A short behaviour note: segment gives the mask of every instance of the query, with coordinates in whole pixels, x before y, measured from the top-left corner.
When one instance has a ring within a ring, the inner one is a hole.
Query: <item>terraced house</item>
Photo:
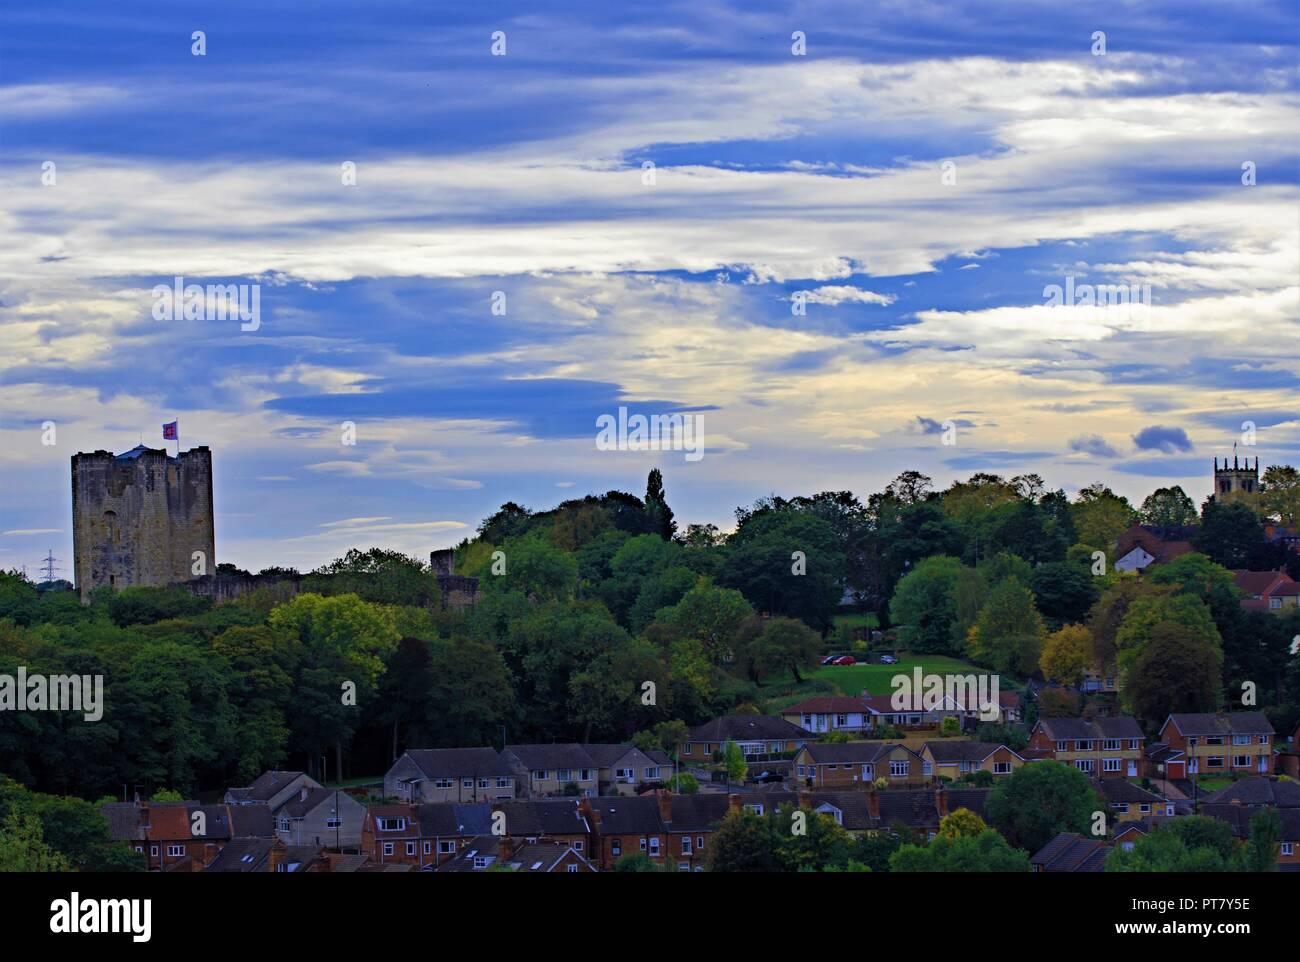
[[[1080,717],[1064,718],[1041,718],[1031,732],[1029,747],[1036,758],[1051,758],[1074,767],[1090,776],[1104,779],[1137,777],[1143,756],[1144,736],[1136,720],[1129,716],[1114,716],[1089,719]]]
[[[1160,740],[1172,748],[1186,753],[1186,771],[1189,776],[1247,772],[1265,774],[1270,773],[1275,731],[1262,712],[1231,712],[1219,714],[1195,713],[1170,715],[1160,730]]]
[[[683,765],[709,763],[728,741],[736,742],[748,761],[760,761],[795,752],[803,746],[818,741],[818,736],[780,717],[757,715],[731,715],[719,717],[690,730],[685,740],[679,747],[678,756]]]

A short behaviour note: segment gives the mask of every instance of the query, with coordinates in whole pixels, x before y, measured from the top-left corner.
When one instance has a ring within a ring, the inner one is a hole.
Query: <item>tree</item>
[[[995,586],[969,635],[968,647],[971,658],[1000,672],[1012,672],[1024,675],[1032,673],[1038,666],[1045,628],[1035,607],[1032,593],[1016,577],[1008,577]]]
[[[1155,826],[1153,831],[1137,840],[1131,849],[1115,848],[1106,859],[1105,872],[1219,872],[1239,870],[1243,865],[1236,841],[1227,822],[1202,816],[1188,816],[1169,820],[1169,824]]]
[[[1166,586],[1137,599],[1129,608],[1116,634],[1117,660],[1122,686],[1127,687],[1129,674],[1157,626],[1167,623],[1176,623],[1190,628],[1221,654],[1221,638],[1209,609],[1195,594],[1173,594]],[[1214,679],[1220,678],[1217,671]]]
[[[35,815],[12,812],[4,819],[0,833],[0,872],[66,872],[73,871],[68,859],[45,843],[41,822]]]
[[[895,872],[1028,872],[1030,868],[1027,854],[1023,851],[1013,848],[999,833],[991,829],[986,829],[973,836],[937,836],[926,846],[904,844],[890,859],[890,871]]]
[[[501,549],[505,556],[505,570],[503,574],[480,578],[480,585],[488,592],[517,591],[532,599],[546,601],[572,597],[577,583],[577,562],[572,555],[555,546],[539,531],[503,543]]]
[[[998,783],[985,802],[985,815],[991,825],[1003,833],[1013,845],[1035,853],[1060,832],[1084,833],[1088,831],[1094,812],[1108,810],[1091,786],[1086,775],[1074,768],[1054,761],[1040,761],[1020,768]]]
[[[800,621],[779,616],[763,621],[751,620],[750,624],[757,631],[742,631],[737,635],[736,664],[757,684],[765,677],[785,671],[791,672],[797,684],[802,681],[799,669],[815,667],[820,644],[820,637]]]
[[[1049,562],[1038,565],[1033,571],[1028,582],[1034,596],[1036,605],[1050,626],[1056,627],[1073,622],[1082,622],[1099,594],[1089,570],[1079,565],[1067,562]]]
[[[962,837],[976,837],[987,830],[987,825],[978,815],[966,808],[958,808],[940,820],[939,836],[951,839]]]
[[[828,867],[847,868],[852,847],[851,836],[831,816],[805,808],[796,809],[790,805],[783,805],[773,815],[774,835],[777,840],[777,857],[782,869],[789,872],[810,871],[825,871]]]
[[[1141,508],[1142,521],[1147,524],[1163,527],[1180,527],[1196,524],[1197,514],[1194,501],[1177,485],[1165,488],[1159,488],[1144,499]]]
[[[782,869],[777,853],[779,843],[772,820],[748,810],[730,812],[723,820],[712,837],[705,856],[706,869],[713,872],[775,872]]]
[[[1123,693],[1125,701],[1137,716],[1151,724],[1159,724],[1172,713],[1195,712],[1212,712],[1219,709],[1222,697],[1221,678],[1223,657],[1219,648],[1194,628],[1174,622],[1164,622],[1154,625],[1150,638],[1134,661],[1125,681]]]
[[[748,601],[759,610],[798,619],[818,631],[828,629],[843,592],[846,561],[835,531],[828,522],[811,514],[787,507],[780,510],[763,510],[753,514],[741,523],[728,542],[727,557],[719,580],[725,585],[740,590]]]
[[[1270,807],[1258,810],[1250,819],[1248,840],[1243,853],[1243,866],[1247,872],[1275,872],[1280,851],[1280,837],[1282,829],[1280,817],[1276,809]]]
[[[1081,543],[1108,551],[1118,538],[1139,516],[1127,499],[1116,495],[1109,488],[1097,483],[1079,491],[1070,510]]]
[[[700,578],[675,605],[658,613],[657,620],[671,638],[690,638],[699,642],[713,663],[721,664],[732,657],[731,645],[737,631],[745,620],[754,616],[754,610],[738,590],[717,587],[710,578]]]
[[[1294,529],[1300,522],[1300,471],[1290,465],[1272,465],[1266,468],[1261,480],[1260,508],[1269,518],[1286,527]]]
[[[698,794],[700,789],[700,782],[695,776],[687,772],[681,772],[670,777],[664,783],[666,789],[677,794],[690,795]]]
[[[1070,624],[1049,635],[1045,641],[1040,659],[1040,666],[1045,678],[1065,685],[1076,686],[1082,683],[1086,671],[1092,663],[1092,634],[1084,625]]]
[[[890,618],[898,627],[899,644],[908,650],[925,653],[959,654],[964,648],[961,639],[954,637],[957,619],[956,590],[963,568],[961,562],[950,556],[939,555],[922,560],[899,581],[890,605]]]
[[[670,540],[676,535],[676,525],[673,511],[668,507],[664,493],[662,474],[658,468],[653,468],[648,474],[645,507],[650,527],[665,540]]]
[[[430,605],[438,600],[438,584],[429,567],[418,560],[388,549],[375,547],[365,551],[351,549],[342,557],[314,571],[304,579],[303,590],[326,595],[353,594],[368,602],[386,604]]]
[[[743,753],[736,742],[729,740],[724,744],[721,752],[723,765],[730,781],[737,783],[742,783],[749,769]]]
[[[905,506],[914,504],[924,501],[932,490],[932,478],[914,470],[909,470],[901,473],[886,487],[885,494],[895,499]]]
[[[619,642],[614,648],[597,656],[587,668],[572,676],[569,683],[570,697],[569,715],[572,722],[583,725],[583,743],[609,739],[620,741],[638,728],[662,719],[668,702],[669,684],[663,653],[657,646],[638,638]]]
[[[1237,569],[1250,567],[1253,554],[1264,544],[1263,528],[1253,510],[1241,502],[1223,502],[1210,498],[1203,505],[1201,523],[1192,538],[1192,547],[1226,568]]]
[[[644,852],[634,852],[623,856],[614,863],[613,871],[618,872],[647,873],[660,873],[674,870],[670,864],[666,863],[662,865],[657,863]]]

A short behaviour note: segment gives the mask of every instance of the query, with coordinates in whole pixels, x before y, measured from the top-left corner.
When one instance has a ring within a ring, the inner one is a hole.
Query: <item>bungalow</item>
[[[515,774],[517,783],[524,787],[530,798],[545,797],[565,793],[580,795],[596,795],[598,791],[597,764],[581,744],[559,744],[507,745],[502,754]]]
[[[1024,757],[1003,744],[969,741],[961,738],[925,742],[920,753],[925,765],[924,774],[956,780],[961,777],[979,771],[987,771],[996,777],[1009,775],[1026,762]]]
[[[384,796],[416,802],[474,802],[516,797],[516,773],[509,760],[491,748],[457,748],[453,749],[412,749],[405,752],[386,773],[384,779]]]
[[[701,764],[710,762],[728,740],[736,742],[748,761],[759,761],[798,751],[803,746],[817,741],[817,736],[779,717],[758,715],[731,715],[720,717],[690,730],[684,742],[679,746],[678,757],[685,764]]]
[[[1064,832],[1057,835],[1040,850],[1030,857],[1031,870],[1036,873],[1051,872],[1100,872],[1104,870],[1104,863],[1111,847],[1101,839],[1083,837],[1077,834]]]
[[[800,788],[823,789],[866,788],[880,778],[892,785],[923,785],[927,779],[924,762],[921,756],[901,744],[886,742],[850,742],[807,745],[800,749],[794,760],[795,781]]]
[[[1293,581],[1284,571],[1260,571],[1238,570],[1234,572],[1233,584],[1247,596],[1240,601],[1241,608],[1248,610],[1262,610],[1278,613],[1300,605],[1300,582]]]
[[[1218,714],[1196,713],[1172,713],[1160,729],[1159,739],[1170,747],[1187,753],[1187,775],[1210,775],[1228,772],[1254,772],[1265,774],[1270,772],[1274,729],[1262,712],[1231,712]]]
[[[1052,758],[1065,764],[1070,764],[1091,777],[1110,778],[1131,778],[1137,776],[1145,736],[1136,720],[1128,716],[1088,718],[1066,717],[1040,718],[1031,731],[1029,746],[1040,757]]]
[[[880,715],[879,711],[867,705],[862,698],[849,696],[815,696],[781,710],[780,715],[784,720],[809,732],[820,733],[844,731],[854,733],[870,732],[874,727],[874,719]]]
[[[596,767],[598,789],[601,794],[613,794],[634,795],[641,791],[658,786],[673,775],[672,762],[665,753],[658,751],[644,752],[634,746],[610,744],[585,744],[581,746]]]

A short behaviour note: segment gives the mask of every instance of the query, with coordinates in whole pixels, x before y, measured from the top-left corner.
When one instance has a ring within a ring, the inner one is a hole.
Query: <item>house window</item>
[[[1225,760],[1223,756],[1209,756],[1206,760],[1207,768],[1223,768]]]
[[[1120,772],[1122,769],[1122,759],[1114,758],[1103,758],[1103,771],[1108,772]]]
[[[150,845],[150,855],[156,857],[159,853],[159,845]]]
[[[432,843],[428,841],[424,841],[422,847],[422,855],[430,855],[432,850]]]
[[[1281,855],[1286,856],[1291,856],[1294,851],[1294,843],[1290,842],[1281,842]]]
[[[684,836],[681,841],[681,853],[684,855],[688,855],[693,854],[692,849],[692,839],[688,836]]]
[[[544,770],[540,770],[532,772],[532,779],[535,781],[547,780],[548,776],[548,772]]]
[[[1113,806],[1118,814],[1127,814],[1131,808],[1128,803],[1117,803]]]
[[[1069,745],[1068,741],[1056,741],[1056,751],[1060,752],[1064,752],[1069,750]]]
[[[408,841],[406,844],[406,854],[409,856],[414,856],[416,853],[416,842],[412,841]]]
[[[764,814],[764,806],[760,803],[751,803],[744,806],[744,807],[755,814],[760,816]]]
[[[489,863],[488,857],[482,856],[478,856],[474,858],[473,864],[475,869],[484,869],[488,867]]]
[[[288,818],[282,818],[279,823],[279,827],[281,831],[290,831],[290,822]]]
[[[1129,739],[1129,750],[1139,750],[1139,739]]]
[[[474,781],[472,777],[467,777],[462,779],[462,788],[467,789],[472,789],[474,785]]]
[[[1077,740],[1077,751],[1093,751],[1093,744],[1092,740]]]
[[[644,771],[646,780],[657,780],[660,776],[660,772],[658,767],[647,767]]]
[[[649,839],[649,852],[650,856],[655,857],[659,856],[660,852],[660,840],[657,836]]]
[[[434,780],[434,787],[438,789],[450,789],[454,787],[454,779],[446,777],[441,777]]]
[[[994,762],[994,775],[1001,775],[1010,774],[1011,770],[1011,762]]]
[[[1281,598],[1277,597],[1269,597],[1269,609],[1280,609],[1282,606],[1281,602]]]
[[[690,864],[687,862],[679,862],[677,867],[679,871],[690,872]]]
[[[1139,809],[1141,814],[1149,814],[1151,810],[1151,805],[1148,803],[1141,803]]]
[[[1269,745],[1269,737],[1266,733],[1258,736],[1258,744],[1263,745]]]
[[[705,755],[711,755],[714,751],[714,746],[706,742],[705,747]]]
[[[584,848],[584,840],[578,839],[571,843],[573,849],[578,852],[582,852]]]
[[[1205,742],[1206,746],[1221,746],[1224,744],[1224,740],[1222,736],[1207,736]]]
[[[404,830],[406,822],[405,818],[397,817],[391,817],[387,818],[381,817],[376,820],[381,831],[399,831]]]
[[[568,864],[566,867],[566,873],[578,873],[578,865],[574,864]]]
[[[862,766],[862,777],[869,780],[874,778],[873,773],[874,769],[872,764],[869,763]]]
[[[890,763],[890,773],[891,777],[907,777],[909,769],[907,760],[892,760]]]
[[[1109,739],[1103,741],[1103,750],[1108,751],[1118,751],[1121,747],[1121,742],[1117,739]]]
[[[341,818],[335,815],[327,817],[326,822],[326,827],[333,829],[341,828],[342,822]]]
[[[169,844],[167,848],[167,853],[169,857],[179,857],[185,854],[183,845],[177,844]]]
[[[648,839],[645,837],[641,837],[639,841],[640,850],[644,852],[647,850],[648,844]]]
[[[812,717],[811,713],[804,713],[802,717],[803,721],[803,727],[808,729],[812,727]]]
[[[615,772],[616,778],[627,781],[633,780],[634,775],[632,769],[628,769],[616,769]]]
[[[695,848],[697,853],[703,850],[704,846],[704,836],[696,836],[696,844]]]
[[[612,856],[617,857],[621,855],[621,839],[616,837],[611,839],[611,852]]]
[[[1233,767],[1246,768],[1251,767],[1252,762],[1250,756],[1244,755],[1233,756]]]
[[[383,854],[386,856],[390,856],[394,854],[394,843],[390,842],[385,842],[383,845]]]
[[[933,764],[929,761],[923,761],[923,775],[929,776],[933,774]]]
[[[485,789],[489,787],[489,779],[485,777],[480,777],[477,783],[477,787],[480,788]]]
[[[848,722],[846,714],[838,714],[836,717],[836,726],[842,728],[847,726]]]
[[[1094,764],[1092,759],[1079,759],[1075,761],[1076,768],[1082,772],[1089,773],[1094,770]]]
[[[800,764],[797,768],[797,773],[798,777],[806,777],[806,766]]]
[[[1251,740],[1249,735],[1233,735],[1233,739],[1232,744],[1235,746],[1243,746],[1251,744]]]
[[[508,789],[512,787],[512,780],[508,777],[497,777],[496,782],[496,787],[500,789]]]
[[[456,849],[456,843],[453,841],[438,841],[438,848],[439,854],[443,854],[450,855],[455,853]]]

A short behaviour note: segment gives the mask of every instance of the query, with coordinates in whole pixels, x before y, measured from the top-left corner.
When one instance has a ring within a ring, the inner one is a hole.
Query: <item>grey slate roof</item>
[[[264,870],[269,853],[275,842],[268,839],[234,839],[225,845],[213,861],[205,868],[205,872],[234,873],[243,873]]]
[[[901,743],[880,741],[866,741],[862,742],[828,743],[814,743],[804,747],[812,761],[818,764],[856,764],[871,763],[884,756],[895,748],[904,747]]]
[[[277,815],[286,816],[292,818],[302,818],[322,804],[334,802],[336,794],[335,789],[319,788],[308,790],[305,800],[300,793],[294,796],[277,810]],[[337,794],[341,795],[346,794],[339,790]]]
[[[428,778],[454,778],[476,776],[511,776],[515,774],[506,758],[492,748],[457,748],[453,749],[410,749],[405,753]]]
[[[642,835],[662,834],[667,830],[660,816],[658,798],[652,795],[637,797],[602,797],[589,799],[592,809],[599,814],[599,835],[629,834]]]
[[[1109,717],[1096,717],[1090,720],[1080,717],[1058,717],[1040,718],[1039,724],[1053,741],[1089,739],[1145,739],[1137,720],[1129,716],[1111,716]]]
[[[1030,858],[1031,865],[1040,865],[1045,872],[1102,872],[1105,859],[1111,849],[1100,840],[1087,838],[1071,833],[1060,833]]]
[[[1262,712],[1230,712],[1221,714],[1201,713],[1176,713],[1169,716],[1167,722],[1172,722],[1183,735],[1207,736],[1211,735],[1252,734],[1275,734],[1274,728]]]
[[[961,739],[947,739],[926,742],[923,748],[928,748],[933,758],[938,762],[981,762],[1003,746],[997,743],[978,742]]]
[[[243,799],[254,801],[267,801],[286,788],[296,779],[305,774],[300,771],[273,771],[267,772],[260,776],[244,790],[231,789],[232,792],[240,791]]]
[[[492,830],[491,805],[485,802],[475,803],[424,803],[419,805],[417,814],[421,836],[426,837],[469,837],[490,835]]]
[[[503,755],[515,757],[523,767],[529,771],[552,771],[558,769],[594,769],[598,767],[592,757],[579,743],[561,744],[507,745]]]
[[[1275,781],[1261,776],[1242,779],[1202,800],[1206,804],[1229,803],[1235,800],[1246,806],[1262,806],[1271,805],[1281,808],[1300,808],[1300,784],[1293,781]]]
[[[729,715],[716,718],[690,730],[685,741],[691,742],[762,741],[810,740],[816,737],[804,729],[777,716],[753,715]]]
[[[1093,787],[1109,803],[1150,804],[1165,801],[1162,797],[1145,789],[1123,778],[1105,778],[1092,780]]]

